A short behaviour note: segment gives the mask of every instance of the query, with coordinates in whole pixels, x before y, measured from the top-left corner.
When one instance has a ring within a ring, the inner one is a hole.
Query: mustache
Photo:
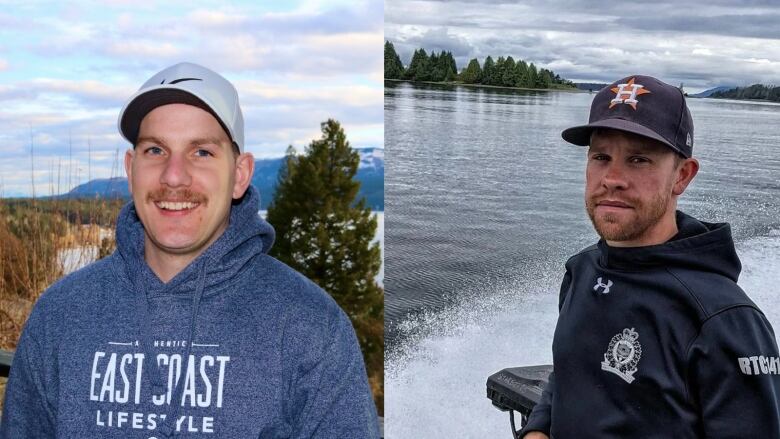
[[[157,202],[160,201],[180,202],[203,203],[207,201],[206,196],[200,193],[184,188],[186,189],[173,190],[165,188],[159,188],[153,191],[152,191],[147,194],[147,201]]]
[[[602,202],[607,200],[618,201],[626,204],[630,206],[635,206],[641,204],[638,200],[633,197],[628,197],[624,195],[619,196],[611,193],[599,193],[586,198],[586,205],[594,207],[598,204]]]

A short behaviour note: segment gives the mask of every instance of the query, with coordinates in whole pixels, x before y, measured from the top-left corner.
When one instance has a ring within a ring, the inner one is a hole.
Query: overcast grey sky
[[[776,0],[727,1],[723,0],[694,0],[647,2],[551,0],[499,1],[492,0],[472,1],[385,0],[385,38],[393,42],[404,64],[408,64],[414,49],[422,47],[429,51],[449,50],[454,54],[460,70],[472,58],[478,58],[481,64],[486,56],[511,56],[533,62],[575,82],[610,82],[631,74],[649,74],[672,84],[685,83],[686,90],[694,92],[721,85],[780,84],[780,2]]]

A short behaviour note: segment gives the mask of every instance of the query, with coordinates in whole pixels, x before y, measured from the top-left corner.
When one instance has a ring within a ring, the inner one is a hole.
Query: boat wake
[[[558,290],[562,272],[562,262],[559,267],[547,266],[542,277],[529,280],[529,273],[539,273],[538,267],[523,267],[510,279],[484,285],[479,291],[467,292],[464,302],[445,311],[417,315],[399,324],[402,344],[388,353],[385,365],[385,412],[387,437],[408,438],[493,438],[510,437],[507,414],[492,407],[486,396],[485,382],[489,375],[507,367],[552,363],[551,343],[557,315]],[[780,327],[780,298],[775,287],[780,271],[780,230],[774,230],[766,236],[755,237],[736,244],[743,266],[739,284],[765,313],[775,329]]]

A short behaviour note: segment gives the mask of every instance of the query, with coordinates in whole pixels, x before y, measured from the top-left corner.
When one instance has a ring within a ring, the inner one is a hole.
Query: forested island
[[[505,57],[501,56],[494,60],[491,56],[487,56],[482,66],[476,58],[470,60],[466,68],[459,71],[451,52],[445,51],[438,53],[432,51],[429,56],[422,47],[415,51],[407,68],[402,63],[391,42],[386,40],[384,50],[384,79],[405,80],[424,82],[458,83],[491,86],[527,88],[538,89],[576,89],[575,85],[570,81],[562,78],[550,70],[543,68],[539,69],[532,63],[521,60],[516,61],[510,56]]]
[[[780,87],[776,87],[759,84],[755,84],[745,87],[737,87],[733,89],[721,91],[717,91],[711,94],[710,97],[717,98],[724,98],[746,100],[764,100],[776,102],[780,102]]]

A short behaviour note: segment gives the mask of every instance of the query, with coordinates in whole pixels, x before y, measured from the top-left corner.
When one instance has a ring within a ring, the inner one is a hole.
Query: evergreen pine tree
[[[405,69],[404,74],[404,79],[414,80],[415,70],[416,72],[417,67],[420,63],[418,59],[419,55],[418,56],[419,49],[414,51],[414,52],[407,68]]]
[[[443,81],[446,73],[446,70],[442,68],[441,62],[442,54],[436,54],[436,52],[432,51],[430,56],[428,59],[429,72],[427,80],[437,82]]]
[[[461,80],[465,83],[470,84],[479,83],[482,78],[482,70],[477,59],[471,59],[467,66],[464,70],[461,75]]]
[[[458,74],[458,70],[456,62],[451,52],[447,51],[447,57],[450,63],[450,68],[454,74]]]
[[[552,76],[550,71],[546,69],[542,68],[539,73],[538,82],[539,88],[543,88],[546,89],[551,87],[552,81]]]
[[[391,42],[387,41],[386,40],[384,48],[384,78],[389,79],[402,79],[404,71],[403,65]]]
[[[487,57],[483,65],[482,72],[482,79],[481,83],[487,85],[492,84],[493,78],[495,74],[495,63],[491,56],[487,56]]]
[[[446,51],[442,51],[438,58],[437,63],[437,70],[440,71],[440,75],[441,79],[436,79],[439,81],[445,81],[449,82],[455,79],[457,71],[457,67],[455,62],[452,56],[451,52]]]
[[[331,295],[351,319],[361,346],[375,400],[381,411],[383,394],[383,289],[374,281],[381,264],[379,244],[371,244],[377,228],[377,221],[365,204],[365,198],[355,202],[360,183],[354,179],[359,163],[359,154],[351,148],[339,123],[331,119],[322,124],[322,138],[311,142],[303,155],[297,155],[292,147],[288,148],[285,167],[280,171],[275,196],[268,209],[267,219],[276,229],[276,242],[270,251],[272,255],[301,273],[316,283]]]
[[[452,70],[450,66],[447,66],[444,81],[449,82],[453,81],[455,80],[457,76]]]
[[[506,60],[504,65],[504,69],[501,81],[501,85],[509,87],[513,87],[516,82],[516,64],[514,60],[511,56],[508,56]]]
[[[503,56],[499,56],[497,60],[496,60],[494,73],[491,77],[491,85],[497,86],[501,86],[504,74],[505,68],[505,59]]]
[[[416,81],[427,81],[430,77],[430,69],[428,56],[424,49],[420,49],[415,51],[409,66],[406,72],[406,78]]]
[[[529,71],[528,78],[528,87],[531,88],[538,88],[537,82],[538,78],[538,73],[536,67],[533,63],[530,63],[528,71]]]
[[[515,73],[516,82],[515,87],[528,87],[528,68],[527,63],[523,60],[521,60],[516,63],[516,75]]]

